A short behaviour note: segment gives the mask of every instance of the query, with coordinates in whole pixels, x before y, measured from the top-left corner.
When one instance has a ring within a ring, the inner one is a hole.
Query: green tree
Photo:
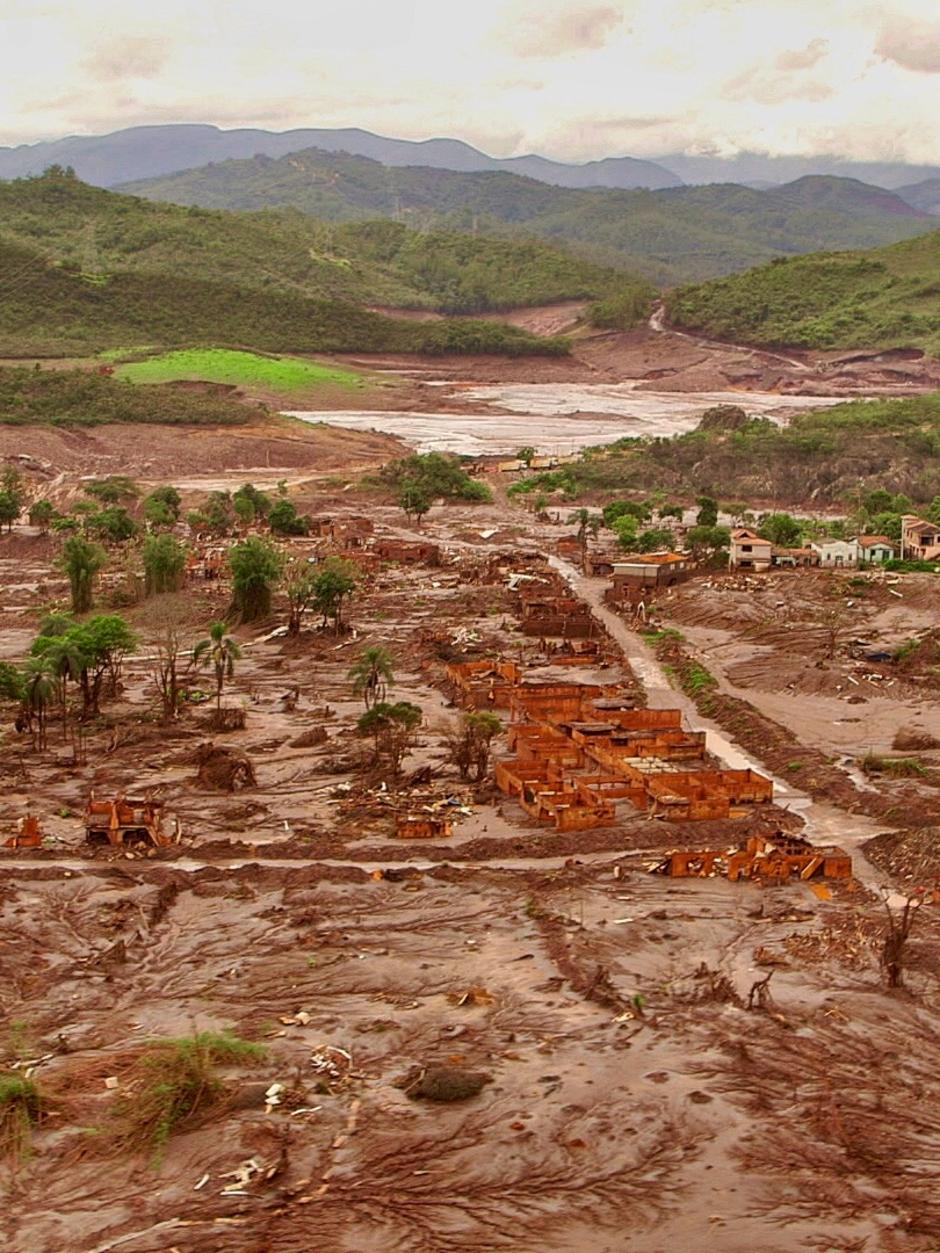
[[[164,485],[157,488],[146,497],[143,503],[143,511],[145,520],[152,526],[172,526],[179,520],[181,505],[181,495],[174,486]]]
[[[136,483],[126,475],[113,475],[102,479],[94,480],[84,486],[84,493],[105,505],[118,505],[123,501],[129,501],[136,500],[140,494],[140,490]]]
[[[398,702],[394,704],[381,702],[374,705],[360,717],[357,723],[357,734],[373,738],[375,762],[386,761],[392,776],[398,776],[402,760],[413,744],[415,735],[423,716],[420,708],[409,702]]]
[[[794,547],[800,542],[802,534],[802,527],[800,522],[787,513],[773,513],[765,516],[761,521],[758,533],[774,545],[780,547]]]
[[[61,565],[69,580],[72,606],[72,611],[78,615],[89,611],[93,604],[94,582],[98,572],[107,564],[107,556],[100,546],[74,534],[66,540],[62,550]]]
[[[717,501],[712,496],[703,495],[698,498],[697,503],[699,508],[696,520],[696,525],[703,526],[717,526],[719,513]]]
[[[182,544],[168,533],[149,535],[144,541],[142,552],[145,580],[145,592],[147,596],[168,592],[178,592],[182,586],[186,563],[186,552]]]
[[[292,536],[306,535],[309,530],[309,522],[298,514],[294,504],[288,499],[281,497],[271,506],[268,516],[268,521],[272,532],[278,534]]]
[[[12,532],[13,526],[21,514],[21,503],[12,493],[6,490],[0,490],[0,529],[5,523],[8,533]]]
[[[528,469],[536,455],[536,450],[534,446],[526,445],[519,449],[516,455],[517,460],[523,462]]]
[[[728,549],[730,542],[731,533],[729,527],[717,526],[711,527],[697,526],[690,529],[686,537],[686,542],[693,555],[697,559],[714,557],[718,553]]]
[[[271,611],[273,589],[279,581],[283,568],[283,560],[280,553],[269,541],[257,536],[253,536],[230,548],[228,560],[232,573],[234,607],[243,622],[248,623],[267,616]]]
[[[249,501],[253,510],[253,517],[266,519],[270,512],[272,505],[270,496],[258,489],[251,483],[245,483],[233,494],[233,501],[236,505],[240,501]]]
[[[201,509],[191,511],[187,516],[187,520],[194,531],[198,533],[218,537],[229,535],[236,519],[231,494],[226,491],[212,491]]]
[[[41,752],[47,748],[47,728],[48,710],[55,698],[56,685],[55,680],[41,658],[30,658],[23,671],[21,707],[32,737],[34,750]]]
[[[29,508],[28,517],[30,525],[37,527],[43,536],[47,535],[53,521],[57,514],[56,509],[50,501],[43,499],[33,503]]]
[[[633,515],[627,514],[616,519],[611,526],[617,536],[619,546],[626,551],[635,551],[637,543],[638,527],[637,519]]]
[[[491,711],[471,711],[463,714],[458,727],[448,735],[449,758],[458,769],[461,779],[466,780],[472,778],[478,783],[485,778],[489,767],[492,739],[502,731],[501,720]]]
[[[123,658],[137,646],[137,637],[124,619],[118,615],[96,615],[83,624],[74,625],[58,636],[40,636],[34,641],[31,651],[34,657],[43,660],[49,672],[54,674],[62,685],[69,679],[77,680],[82,691],[83,717],[96,716],[100,711],[100,697],[105,676],[109,676],[111,692],[115,692]],[[62,691],[63,713],[65,709],[64,687]]]
[[[648,528],[639,534],[636,541],[636,550],[642,553],[647,553],[671,549],[673,541],[673,535],[670,530],[663,528]]]
[[[209,636],[196,644],[193,650],[193,663],[197,668],[207,663],[211,664],[216,684],[216,710],[218,714],[221,710],[221,701],[225,683],[234,677],[235,664],[241,657],[241,650],[234,638],[227,634],[226,622],[216,621],[209,627]]]
[[[657,515],[660,520],[669,517],[675,518],[681,522],[684,515],[684,509],[681,504],[673,502],[668,502],[657,506]]]
[[[348,676],[353,682],[353,695],[362,696],[367,710],[375,704],[384,702],[388,687],[394,683],[391,654],[383,646],[373,646],[366,649],[348,672]]]
[[[429,492],[419,482],[406,482],[401,488],[398,495],[398,504],[409,519],[414,518],[416,525],[420,527],[422,518],[430,511],[433,502]]]
[[[125,543],[137,535],[139,528],[125,508],[118,506],[110,506],[87,517],[86,531],[94,537],[111,544]]]
[[[323,626],[332,619],[334,632],[339,633],[342,628],[342,615],[344,603],[358,585],[351,564],[336,558],[330,558],[323,564],[323,568],[314,576],[314,593],[313,606],[323,615]]]
[[[288,634],[296,636],[300,632],[304,615],[313,604],[315,599],[315,576],[308,562],[303,560],[293,559],[286,565],[283,584],[288,603]]]
[[[601,515],[604,526],[610,529],[615,529],[615,523],[622,518],[628,517],[637,522],[646,522],[651,518],[652,512],[648,504],[630,501],[622,500],[612,502],[605,506]]]

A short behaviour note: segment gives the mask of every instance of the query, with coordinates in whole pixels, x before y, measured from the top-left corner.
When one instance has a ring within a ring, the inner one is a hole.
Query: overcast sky
[[[300,126],[359,126],[384,134],[417,139],[440,135],[460,137],[499,157],[534,151],[568,160],[623,154],[654,155],[680,150],[704,152],[839,153],[858,158],[940,162],[940,0],[508,0],[82,0],[0,0],[0,144],[15,144],[74,133],[92,134],[143,123],[197,121],[280,130]]]

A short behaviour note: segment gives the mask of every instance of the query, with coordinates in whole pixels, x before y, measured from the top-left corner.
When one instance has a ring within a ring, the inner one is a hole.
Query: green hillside
[[[227,213],[157,203],[94,188],[61,173],[0,184],[0,241],[40,251],[49,261],[86,275],[165,274],[284,296],[342,300],[360,304],[474,313],[566,299],[605,297],[631,279],[538,240],[506,240],[441,231],[416,233],[389,221],[345,227],[323,224],[297,212]]]
[[[187,391],[169,386],[141,388],[85,370],[38,370],[20,367],[0,369],[0,425],[40,424],[58,426],[90,426],[106,423],[149,423],[223,426],[245,424],[258,416],[258,411],[231,399]]]
[[[667,312],[676,325],[713,336],[762,346],[834,348],[915,347],[940,355],[940,230],[917,238],[869,252],[828,253],[783,260],[714,282],[681,288],[667,298]]]
[[[858,499],[859,492],[883,488],[893,494],[903,493],[921,507],[940,493],[940,393],[897,399],[851,401],[831,408],[797,414],[782,428],[769,419],[753,419],[740,429],[698,429],[667,439],[625,439],[606,448],[584,450],[577,461],[558,470],[532,475],[511,489],[512,494],[543,493],[569,501],[600,501],[627,490],[647,493],[658,489],[690,499],[704,493],[723,499],[831,506]]]
[[[511,326],[478,320],[405,321],[382,316],[346,301],[313,299],[303,295],[263,291],[171,273],[131,271],[91,275],[50,264],[41,253],[0,243],[0,356],[75,356],[142,343],[153,347],[228,346],[278,353],[378,352],[475,353],[561,355],[569,351],[566,339],[539,339]]]
[[[425,230],[439,227],[516,236],[521,232],[571,247],[602,265],[622,267],[660,284],[709,278],[755,265],[777,256],[831,248],[868,247],[894,242],[931,228],[930,219],[893,194],[851,179],[811,177],[765,192],[734,185],[671,188],[657,192],[561,188],[503,172],[464,173],[420,167],[386,167],[368,158],[309,150],[278,159],[263,157],[223,162],[161,178],[128,184],[126,190],[162,202],[237,210],[294,209],[322,219],[345,222],[385,216]]]

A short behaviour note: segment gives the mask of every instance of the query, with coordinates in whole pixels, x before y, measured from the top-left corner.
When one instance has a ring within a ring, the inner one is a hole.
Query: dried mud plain
[[[141,655],[125,663],[122,689],[76,750],[55,722],[41,757],[7,726],[0,759],[0,834],[7,837],[30,804],[48,833],[45,849],[0,853],[0,994],[4,1067],[31,1068],[49,1101],[27,1156],[4,1169],[3,1246],[16,1252],[213,1250],[507,1250],[658,1253],[706,1242],[727,1253],[940,1248],[940,1095],[938,1089],[940,910],[921,910],[909,947],[904,989],[888,992],[879,967],[886,889],[900,894],[923,869],[923,843],[901,832],[931,826],[937,806],[929,751],[926,777],[869,779],[844,759],[887,748],[901,726],[940,731],[929,685],[862,678],[842,645],[830,661],[810,625],[837,586],[858,635],[911,633],[936,619],[937,595],[927,578],[843,589],[847,575],[773,575],[762,588],[722,577],[690,583],[660,602],[656,624],[682,631],[657,646],[602,604],[603,584],[562,567],[605,631],[601,656],[564,676],[626,686],[641,704],[680,707],[720,757],[741,756],[778,779],[778,809],[721,824],[652,822],[624,802],[612,827],[565,835],[538,824],[489,784],[463,785],[446,759],[446,727],[456,716],[444,662],[497,655],[522,662],[530,679],[557,673],[538,640],[522,634],[507,575],[523,561],[541,570],[562,531],[508,505],[435,508],[418,536],[392,508],[341,490],[327,473],[307,470],[292,499],[316,515],[368,514],[382,537],[434,539],[446,553],[441,567],[380,563],[369,571],[347,609],[355,633],[337,638],[308,619],[300,637],[268,636],[285,618],[280,601],[270,622],[236,632],[245,650],[224,702],[246,709],[245,730],[218,735],[197,705],[171,728],[159,724],[148,658],[167,620],[197,639],[229,603],[224,579],[123,609],[142,636]],[[121,1149],[111,1129],[147,1039],[229,1028],[268,1050],[260,1063],[223,1069],[224,1091],[203,1117],[171,1137],[161,1156]],[[667,848],[727,844],[775,823],[851,850],[856,878],[817,894],[809,886],[670,880],[647,872]],[[360,649],[382,643],[394,656],[394,697],[419,703],[425,719],[399,790],[369,771],[347,672]],[[65,596],[54,543],[21,526],[0,539],[0,656],[23,657],[41,609]],[[159,788],[182,827],[182,846],[148,856],[86,849],[79,817],[88,791]],[[401,1085],[418,1068],[461,1066],[488,1078],[478,1095],[451,1104],[413,1098]],[[232,792],[207,789],[197,776],[197,749],[208,740],[252,761],[257,784]],[[449,839],[413,842],[395,838],[395,812],[451,799],[458,818]],[[704,660],[719,691],[705,712],[669,682],[689,655]],[[248,474],[221,454],[210,485],[293,477],[296,461]],[[77,455],[55,482],[66,495],[86,469]],[[750,988],[772,971],[771,1000],[748,1008]],[[150,450],[156,483],[173,454]],[[389,455],[384,445],[355,451],[356,463]],[[283,1084],[278,1105],[265,1109],[269,1085]],[[187,504],[199,498],[199,478],[187,482]]]

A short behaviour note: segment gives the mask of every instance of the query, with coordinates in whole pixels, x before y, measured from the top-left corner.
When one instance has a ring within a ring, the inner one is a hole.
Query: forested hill
[[[646,283],[538,240],[462,234],[454,231],[417,232],[390,221],[326,225],[299,213],[232,213],[156,203],[87,186],[60,169],[39,177],[0,184],[0,335],[3,351],[17,354],[75,352],[127,343],[225,343],[277,351],[494,351],[551,353],[566,350],[558,341],[539,341],[512,327],[462,323],[406,323],[369,312],[369,305],[480,315],[507,308],[573,299],[616,299],[642,312],[653,292]]]
[[[562,188],[513,174],[497,172],[461,172],[423,167],[390,167],[364,157],[312,149],[276,159],[267,157],[228,161],[165,177],[129,184],[123,189],[162,202],[238,210],[294,209],[318,218],[340,223],[384,216],[423,229],[447,228],[501,235],[527,234],[571,247],[600,263],[630,270],[660,284],[721,276],[781,256],[821,250],[878,246],[922,233],[935,224],[929,215],[888,191],[850,179],[814,175],[765,192],[732,184],[644,191]]]
[[[940,230],[877,250],[819,254],[783,260],[714,282],[681,288],[668,296],[667,313],[674,324],[718,338],[764,346],[834,348],[918,348],[940,356]]]

